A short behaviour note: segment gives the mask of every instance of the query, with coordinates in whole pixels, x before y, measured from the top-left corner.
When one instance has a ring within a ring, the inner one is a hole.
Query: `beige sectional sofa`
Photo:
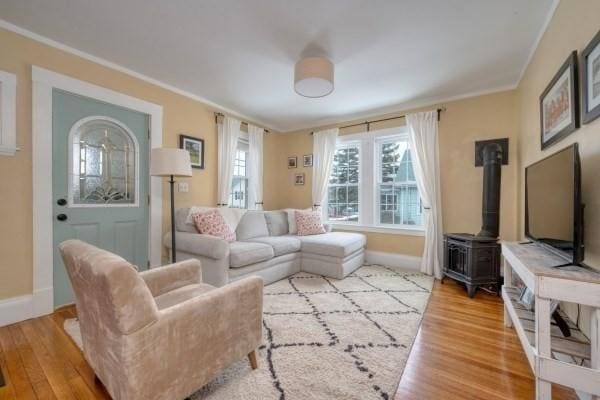
[[[213,236],[198,234],[194,226],[188,222],[189,208],[181,208],[176,211],[177,261],[193,258],[201,260],[203,281],[214,286],[221,286],[248,276],[261,276],[267,285],[301,271],[327,276],[340,280],[363,264],[367,237],[359,233],[337,232],[328,232],[320,235],[300,236],[289,233],[288,215],[287,211],[249,211],[244,214],[236,229],[237,241],[231,243]],[[164,236],[164,244],[170,249],[171,244],[170,233]]]

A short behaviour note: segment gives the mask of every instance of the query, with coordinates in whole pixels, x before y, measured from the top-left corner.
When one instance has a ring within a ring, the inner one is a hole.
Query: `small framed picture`
[[[192,168],[204,169],[204,140],[186,135],[182,134],[179,137],[179,147],[186,150],[190,153],[190,157],[191,163]]]
[[[541,146],[542,150],[567,136],[579,127],[579,107],[578,84],[577,57],[577,52],[573,51],[558,71],[540,97],[541,142]]]
[[[583,51],[581,56],[583,88],[583,93],[582,122],[586,124],[591,122],[600,116],[600,30]]]
[[[295,175],[295,185],[304,185],[305,183],[305,174],[303,173],[298,173],[296,174]]]
[[[313,155],[311,154],[307,155],[304,155],[303,158],[303,167],[312,167],[313,165]]]
[[[293,168],[297,168],[297,157],[295,156],[291,157],[288,157],[288,167],[289,169]]]

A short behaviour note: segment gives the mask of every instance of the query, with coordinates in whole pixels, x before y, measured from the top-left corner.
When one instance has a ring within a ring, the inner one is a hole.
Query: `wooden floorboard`
[[[534,398],[534,380],[528,363],[514,330],[503,326],[503,314],[501,298],[479,291],[473,300],[467,297],[462,287],[448,280],[444,285],[436,282],[431,299],[399,385],[395,400],[416,400],[433,399],[456,400],[499,400],[514,399],[525,400]],[[0,366],[5,374],[6,386],[0,388],[0,400],[25,399],[110,399],[104,388],[95,382],[93,372],[80,351],[63,329],[64,320],[75,316],[74,307],[69,307],[57,311],[51,315],[0,328]],[[576,400],[574,392],[568,389],[554,386],[553,399]]]

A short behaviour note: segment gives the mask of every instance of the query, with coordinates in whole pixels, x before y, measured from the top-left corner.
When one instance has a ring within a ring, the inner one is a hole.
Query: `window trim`
[[[328,197],[326,197],[325,205],[322,209],[323,220],[337,229],[343,229],[369,232],[399,234],[423,236],[425,229],[424,225],[419,226],[411,225],[398,225],[378,223],[380,216],[378,189],[380,177],[380,144],[395,140],[408,138],[408,130],[405,126],[340,136],[337,140],[336,147],[358,143],[359,152],[359,222],[347,222],[328,219]]]

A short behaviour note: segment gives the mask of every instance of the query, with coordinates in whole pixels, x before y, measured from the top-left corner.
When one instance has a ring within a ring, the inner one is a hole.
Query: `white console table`
[[[506,327],[514,326],[535,376],[536,384],[536,400],[551,400],[551,383],[556,383],[593,395],[592,399],[600,399],[600,273],[584,267],[572,266],[556,268],[551,266],[563,264],[564,260],[557,255],[538,244],[502,243],[502,252],[504,259],[504,284],[502,291],[505,309],[504,318]],[[595,307],[592,317],[590,341],[585,337],[573,322],[561,313],[571,329],[571,337],[565,338],[558,327],[551,322],[550,305],[552,300],[557,300]],[[535,294],[535,312],[529,311],[519,303],[520,290],[512,285],[513,273],[518,275],[524,283]]]

